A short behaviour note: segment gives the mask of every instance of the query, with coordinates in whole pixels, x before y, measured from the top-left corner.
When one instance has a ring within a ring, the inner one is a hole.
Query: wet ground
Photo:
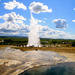
[[[35,51],[37,50],[29,51],[22,51],[18,49],[14,49],[10,47],[7,47],[0,49],[0,75],[17,75],[24,72],[25,73],[25,72],[23,71],[28,71],[26,73],[31,72],[28,70],[32,69],[31,70],[35,67],[43,66],[41,67],[45,66],[49,66],[49,68],[53,65],[57,65],[59,63],[63,63],[68,62],[68,59],[66,57],[59,54],[55,52],[49,51],[41,51],[39,50]],[[34,74],[22,74],[23,75],[36,75]],[[37,75],[42,75],[40,74],[36,74]],[[46,67],[43,68],[46,69]],[[34,71],[36,72],[35,69]]]

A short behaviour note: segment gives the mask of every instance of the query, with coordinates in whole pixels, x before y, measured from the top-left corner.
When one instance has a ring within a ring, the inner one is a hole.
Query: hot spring
[[[65,63],[58,64],[54,66],[41,66],[36,68],[36,67],[33,68],[23,72],[24,73],[18,74],[21,75],[75,75],[75,63],[67,63],[69,62]]]
[[[7,72],[8,70],[10,75],[13,74],[14,71],[20,70],[21,71],[22,69],[22,72],[18,73],[18,75],[75,75],[75,63],[68,62],[67,58],[64,56],[62,56],[55,52],[51,51],[43,51],[39,50],[35,51],[37,50],[27,51],[22,51],[18,49],[14,49],[9,47],[4,48],[6,49],[0,50],[0,62],[2,59],[2,62],[9,62],[5,64],[6,66]],[[15,62],[20,62],[16,64],[15,63]],[[13,61],[11,64],[12,59]],[[12,68],[12,72],[11,70]],[[6,73],[6,70],[5,71]]]

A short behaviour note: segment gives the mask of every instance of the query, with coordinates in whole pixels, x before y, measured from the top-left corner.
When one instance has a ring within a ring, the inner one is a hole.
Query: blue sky
[[[4,16],[2,15],[7,14],[14,12],[16,13],[16,16],[18,14],[24,17],[25,18],[27,19],[23,21],[25,25],[30,25],[30,21],[31,15],[30,16],[31,9],[30,11],[29,7],[32,2],[36,2],[43,3],[43,4],[48,6],[48,9],[52,9],[52,12],[40,12],[39,14],[33,13],[34,18],[39,19],[37,20],[42,20],[42,22],[38,23],[43,26],[47,26],[52,29],[55,30],[67,33],[71,35],[75,35],[75,21],[73,23],[72,20],[75,20],[75,14],[75,10],[73,10],[75,7],[75,0],[16,0],[16,2],[23,3],[26,7],[28,9],[25,10],[21,8],[21,10],[19,7],[19,9],[15,7],[14,9],[10,10],[6,8],[5,9],[5,4],[4,3],[12,2],[14,0],[1,0],[0,3],[0,16]],[[65,29],[63,28],[56,28],[56,26],[57,24],[52,21],[55,19],[65,19],[66,20],[66,24],[68,24],[68,25]],[[0,24],[1,26],[5,22],[4,19],[5,18],[0,18]],[[2,33],[4,34],[1,33],[0,35],[9,34],[7,33]],[[22,33],[18,34],[21,35],[21,34]],[[8,28],[7,29],[8,31]]]

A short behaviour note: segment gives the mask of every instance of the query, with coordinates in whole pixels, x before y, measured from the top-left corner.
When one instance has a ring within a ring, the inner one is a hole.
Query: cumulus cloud
[[[15,0],[12,1],[7,3],[3,3],[5,4],[4,8],[9,10],[13,10],[15,8],[19,9],[23,9],[26,10],[27,9],[25,5],[22,3],[18,2]]]
[[[72,22],[75,22],[75,20],[72,20]]]
[[[56,24],[56,28],[66,28],[68,24],[67,23],[65,19],[55,19],[52,21]]]
[[[25,18],[24,17],[20,15],[15,13],[16,12],[11,12],[13,13],[9,13],[2,16],[0,16],[0,19],[3,19],[4,21],[5,22],[0,24],[0,29],[8,31],[6,30],[13,30],[11,31],[15,30],[13,31],[21,29],[25,27],[24,21],[27,19]]]
[[[48,38],[59,39],[75,39],[75,35],[70,34],[66,32],[53,29],[47,26],[42,26],[41,24],[40,29],[40,37],[44,38]]]
[[[32,2],[29,7],[29,9],[30,9],[32,13],[39,14],[41,12],[52,12],[52,9],[49,9],[48,6],[43,4],[44,3],[36,2]]]

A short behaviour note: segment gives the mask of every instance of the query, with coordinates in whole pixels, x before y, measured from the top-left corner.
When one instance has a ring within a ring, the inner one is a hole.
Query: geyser
[[[34,47],[41,47],[40,43],[39,32],[39,27],[37,19],[34,18],[32,14],[31,12],[31,14],[30,26],[29,30],[30,29],[29,35],[28,38],[28,42],[27,47],[31,46]]]

